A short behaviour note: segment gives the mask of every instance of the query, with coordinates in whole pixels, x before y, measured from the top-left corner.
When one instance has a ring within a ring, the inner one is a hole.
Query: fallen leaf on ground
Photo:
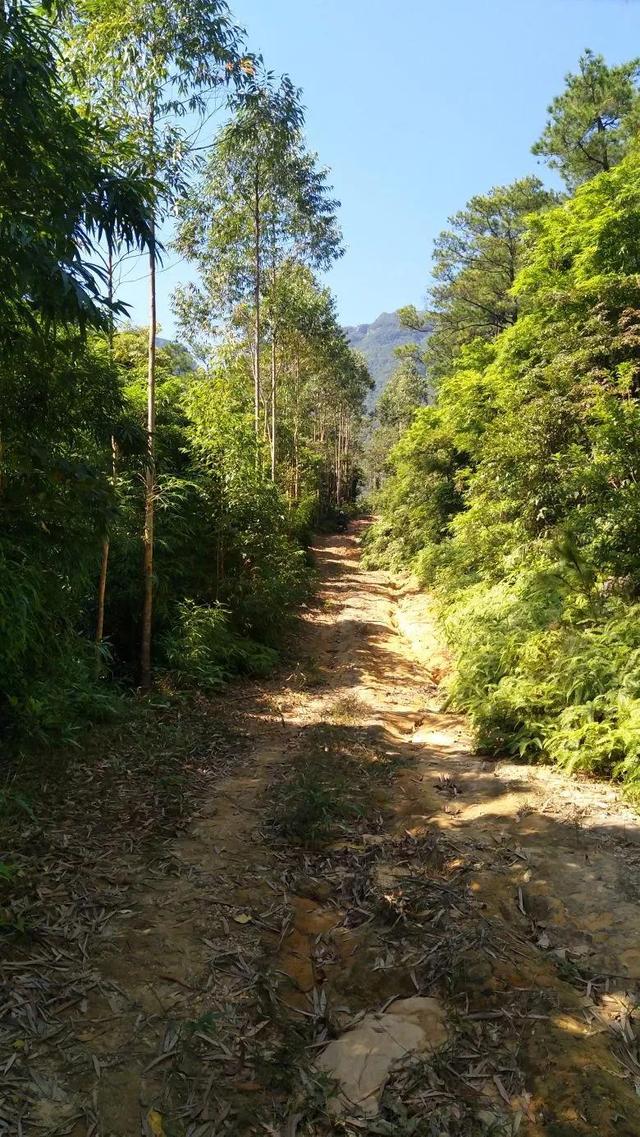
[[[152,1109],[148,1112],[147,1121],[151,1134],[155,1137],[166,1137],[164,1128],[162,1115],[157,1111]]]

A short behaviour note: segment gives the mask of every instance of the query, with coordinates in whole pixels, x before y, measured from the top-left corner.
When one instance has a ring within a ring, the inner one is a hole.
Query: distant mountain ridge
[[[385,312],[380,315],[371,324],[364,324],[343,328],[351,346],[362,353],[367,362],[372,377],[375,383],[375,389],[369,402],[374,403],[386,385],[397,364],[395,348],[408,343],[422,343],[428,336],[429,332],[416,332],[402,326],[396,312],[390,313]]]

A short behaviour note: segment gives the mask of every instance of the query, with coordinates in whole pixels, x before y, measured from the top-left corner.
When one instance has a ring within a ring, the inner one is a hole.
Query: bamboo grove
[[[353,500],[358,489],[361,422],[370,380],[363,362],[352,353],[339,326],[332,297],[317,276],[343,252],[334,201],[324,169],[305,145],[301,94],[287,78],[277,79],[252,53],[223,0],[88,1],[44,6],[17,1],[0,5],[0,82],[2,149],[0,256],[4,275],[0,313],[0,730],[5,741],[72,739],[84,723],[114,713],[122,691],[158,681],[213,688],[238,671],[263,672],[273,664],[287,615],[306,594],[310,574],[305,549],[311,529]],[[174,296],[180,343],[159,338],[158,291],[163,266],[178,255],[188,281]],[[122,267],[135,255],[149,281],[149,325],[135,328],[118,293]]]

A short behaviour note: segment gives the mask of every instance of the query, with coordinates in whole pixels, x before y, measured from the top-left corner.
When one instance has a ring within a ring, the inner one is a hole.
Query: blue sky
[[[304,93],[309,144],[332,170],[331,179],[338,199],[347,253],[328,275],[344,324],[371,322],[381,311],[424,301],[433,239],[453,213],[473,194],[532,172],[548,177],[529,149],[544,125],[546,107],[586,46],[605,55],[609,62],[620,62],[640,53],[640,0],[394,0],[230,0],[235,18],[247,29],[250,49],[261,52],[269,69],[288,73]],[[169,304],[171,289],[191,272],[169,252],[159,278],[161,322],[165,336],[174,330]],[[146,322],[144,265],[132,265],[120,297],[131,304],[135,321]]]

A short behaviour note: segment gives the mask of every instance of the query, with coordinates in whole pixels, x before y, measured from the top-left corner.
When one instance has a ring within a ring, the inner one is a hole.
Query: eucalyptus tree
[[[306,266],[299,266],[287,276],[282,289],[283,410],[285,415],[283,427],[291,446],[289,461],[292,466],[292,499],[297,502],[301,492],[318,494],[321,513],[325,513],[353,495],[353,479],[367,395],[374,386],[363,358],[350,347],[338,318],[335,301],[329,289],[321,287],[311,271]]]
[[[158,257],[157,229],[177,196],[184,191],[194,151],[194,117],[202,119],[211,108],[211,96],[253,71],[253,62],[242,52],[243,34],[233,23],[225,0],[76,0],[71,10],[66,39],[72,69],[90,103],[118,125],[119,134],[134,148],[145,171],[157,185],[156,206],[149,246],[149,322],[147,376],[147,461],[145,477],[144,558],[144,595],[141,638],[140,675],[143,688],[150,686],[154,583],[154,532],[157,485],[155,452],[157,303],[156,280]]]
[[[278,348],[280,357],[280,378],[281,392],[279,400],[280,435],[282,442],[279,459],[281,480],[291,505],[297,505],[303,492],[315,490],[314,471],[314,457],[310,447],[315,401],[310,395],[312,384],[322,367],[321,355],[337,327],[332,299],[327,290],[320,288],[311,270],[302,265],[294,265],[278,282],[277,299],[279,310]]]
[[[345,501],[354,501],[357,485],[356,458],[361,447],[360,429],[362,424],[366,397],[374,386],[364,358],[351,349],[342,330],[338,330],[329,343],[321,388],[321,413],[328,435],[325,445],[325,460],[328,476],[325,490],[331,503],[339,508]]]
[[[286,302],[280,286],[296,264],[324,268],[343,252],[335,213],[338,203],[331,197],[325,170],[319,167],[315,156],[306,151],[302,136],[303,114],[299,93],[285,76],[276,87],[270,81],[252,91],[239,102],[232,120],[219,132],[203,177],[183,206],[176,248],[196,262],[200,271],[200,287],[179,291],[175,301],[183,322],[200,330],[212,317],[231,319],[245,313],[252,361],[254,396],[254,426],[257,440],[262,432],[270,441],[272,478],[275,474],[276,454],[277,340]],[[265,333],[263,313],[266,308],[271,352],[271,396],[265,397],[262,379],[262,358]]]
[[[335,410],[343,403],[356,361],[338,321],[334,300],[329,290],[320,286],[312,271],[306,266],[297,264],[281,274],[278,284],[278,358],[280,391],[278,413],[280,481],[292,504],[297,504],[303,495],[316,493],[336,483],[333,474],[336,442],[333,430]]]

